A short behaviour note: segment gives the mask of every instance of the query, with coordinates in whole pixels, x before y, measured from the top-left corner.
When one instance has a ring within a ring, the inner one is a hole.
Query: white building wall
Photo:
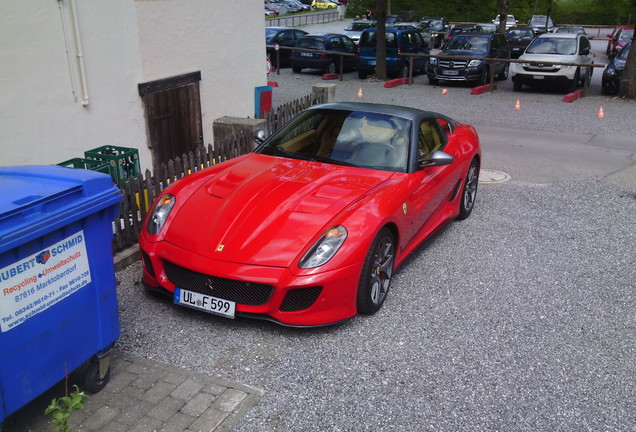
[[[136,84],[142,77],[134,2],[127,0],[76,1],[89,97],[89,104],[83,107],[75,58],[71,69],[67,58],[64,31],[58,2],[37,0],[23,1],[1,0],[0,29],[0,165],[52,164],[76,157],[83,157],[83,151],[105,145],[132,147],[145,142],[146,130],[143,110],[139,100]],[[70,46],[74,52],[73,26],[69,0],[64,0],[61,4],[65,18]],[[71,70],[76,81],[77,101],[72,95]]]
[[[264,32],[265,22],[260,5],[253,0],[228,1],[224,0],[162,0],[144,1],[136,1],[139,23],[143,73],[145,82],[197,71],[201,71],[200,89],[204,140],[206,144],[212,143],[212,121],[223,116],[254,117],[254,87],[267,85]]]
[[[201,0],[76,0],[89,100],[88,106],[82,106],[80,85],[76,63],[69,69],[62,21],[59,8],[60,3],[65,17],[70,48],[74,51],[73,25],[70,10],[71,0],[30,0],[26,1],[0,0],[0,154],[0,165],[52,164],[83,155],[84,150],[109,145],[138,148],[143,170],[152,166],[143,104],[138,93],[138,84],[190,72],[201,71],[200,87],[204,143],[212,143],[212,120],[224,116],[250,117],[254,115],[254,87],[266,85],[264,37],[264,21],[260,7],[249,7],[252,1]],[[76,100],[72,94],[71,72],[75,80]]]

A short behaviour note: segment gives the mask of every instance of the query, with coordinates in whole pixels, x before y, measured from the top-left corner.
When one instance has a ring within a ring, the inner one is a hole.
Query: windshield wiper
[[[267,147],[263,148],[262,153],[265,154],[283,157],[289,158],[293,158],[295,156],[293,156],[288,152],[278,147]]]

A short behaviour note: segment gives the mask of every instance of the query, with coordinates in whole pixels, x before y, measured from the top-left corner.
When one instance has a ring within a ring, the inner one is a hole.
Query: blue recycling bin
[[[122,196],[109,175],[92,171],[54,166],[26,166],[0,167],[0,337],[0,426],[6,417],[24,406],[81,366],[85,369],[84,388],[93,393],[102,389],[110,377],[109,354],[119,336],[118,310],[112,249],[113,225]]]

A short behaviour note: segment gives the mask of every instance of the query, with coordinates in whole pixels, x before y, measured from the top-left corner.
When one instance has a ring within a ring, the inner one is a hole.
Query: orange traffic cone
[[[360,88],[358,92],[357,97],[362,98],[363,96],[362,88]]]
[[[600,118],[604,118],[604,114],[603,107],[601,106],[598,112],[598,113],[597,117]]]
[[[443,90],[442,88],[442,94],[444,95],[448,93],[448,89],[444,88]]]
[[[520,100],[518,99],[517,98],[514,108],[516,110],[520,110],[521,108],[520,104]]]

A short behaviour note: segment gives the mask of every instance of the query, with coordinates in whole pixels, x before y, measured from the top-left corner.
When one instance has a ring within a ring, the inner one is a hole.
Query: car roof
[[[328,103],[314,106],[308,109],[326,109],[333,110],[356,111],[390,115],[405,118],[411,120],[415,120],[424,117],[437,117],[448,118],[436,112],[420,110],[416,108],[385,104],[379,104],[359,102],[338,102],[336,103]]]

